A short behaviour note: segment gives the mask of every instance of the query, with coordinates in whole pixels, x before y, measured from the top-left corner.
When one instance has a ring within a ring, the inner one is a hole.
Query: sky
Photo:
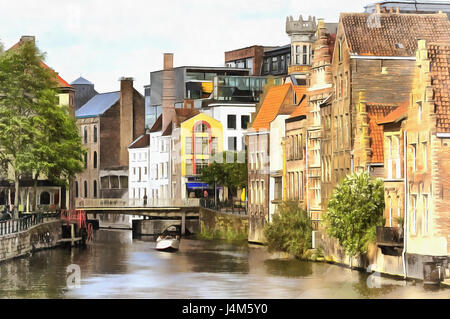
[[[101,93],[119,90],[119,78],[123,76],[135,78],[134,86],[139,92],[144,93],[143,86],[150,83],[150,72],[162,69],[164,52],[174,53],[174,65],[224,66],[224,52],[253,45],[275,46],[289,44],[289,38],[285,31],[286,16],[292,16],[297,20],[300,14],[305,18],[309,15],[324,18],[326,22],[338,22],[340,12],[363,12],[366,5],[376,0],[349,0],[334,2],[327,0],[306,1],[302,0],[150,0],[74,0],[70,1],[52,0],[0,0],[0,41],[6,49],[17,43],[22,35],[34,35],[41,51],[46,53],[46,63],[56,71],[69,83],[82,76],[95,84],[95,89]]]

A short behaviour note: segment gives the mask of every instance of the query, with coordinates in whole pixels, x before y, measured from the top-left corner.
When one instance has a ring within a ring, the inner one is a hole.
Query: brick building
[[[312,48],[314,52],[309,80],[310,86],[308,89],[308,102],[306,108],[306,123],[307,131],[305,137],[307,145],[306,149],[307,163],[306,176],[307,194],[307,209],[312,220],[317,225],[321,219],[323,209],[322,196],[322,181],[321,177],[324,169],[323,160],[327,163],[328,159],[322,158],[321,146],[322,126],[322,120],[320,106],[330,95],[332,91],[332,81],[331,62],[333,54],[337,25],[332,23],[325,23],[323,19],[318,20],[317,30]]]
[[[364,13],[343,13],[340,17],[332,63],[334,91],[331,112],[332,163],[328,169],[334,177],[329,187],[333,187],[350,172],[370,169],[374,175],[383,176],[383,157],[382,134],[376,122],[408,99],[413,84],[415,64],[415,51],[417,47],[417,39],[444,40],[450,35],[450,26],[445,14],[421,14],[379,13],[375,16]],[[329,198],[329,193],[323,200],[327,202]]]
[[[269,47],[263,46],[256,45],[248,47],[225,52],[225,65],[230,68],[234,68],[249,69],[250,71],[249,75],[256,76],[262,75],[261,74],[263,63],[264,53],[269,50],[277,48],[275,47]]]
[[[128,196],[128,171],[129,163],[128,146],[144,132],[145,111],[144,98],[138,91],[133,88],[133,78],[120,78],[120,91],[100,94],[96,95],[76,112],[77,124],[80,129],[83,143],[87,150],[85,158],[85,171],[77,175],[75,185],[75,194],[78,199],[95,198],[123,198]]]
[[[284,121],[294,112],[298,105],[303,100],[294,101],[295,86],[290,83],[289,84],[277,85],[268,87],[267,91],[261,96],[261,100],[247,134],[248,156],[249,173],[248,185],[249,189],[248,212],[250,216],[249,229],[249,242],[264,242],[263,229],[265,224],[271,220],[270,211],[274,211],[272,204],[275,195],[274,188],[276,179],[283,175],[283,158],[281,145],[279,139],[277,142],[278,146],[277,150],[272,150],[271,146],[275,145],[274,139],[271,139],[271,134],[275,134],[275,129],[278,136],[284,137],[285,132]],[[276,164],[271,162],[271,158],[272,151],[277,158]],[[279,123],[281,118],[284,123]]]
[[[450,196],[450,108],[449,95],[450,77],[448,69],[450,62],[450,38],[441,42],[428,42],[422,39],[418,43],[418,49],[416,57],[415,80],[408,110],[408,118],[405,126],[407,147],[406,158],[407,208],[405,221],[407,232],[406,232],[408,275],[421,278],[425,262],[434,262],[448,267],[450,248],[448,244],[450,233],[450,220],[449,216]]]
[[[307,115],[306,111],[307,107],[306,90],[303,89],[304,96],[298,98],[303,99],[300,104],[285,122],[286,127],[285,150],[285,162],[284,187],[285,193],[284,200],[295,201],[300,202],[303,209],[307,210],[306,199],[306,131]]]

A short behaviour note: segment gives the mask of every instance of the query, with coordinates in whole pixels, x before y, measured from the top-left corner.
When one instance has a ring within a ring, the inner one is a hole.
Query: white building
[[[149,165],[150,169],[149,184],[150,186],[148,196],[149,199],[170,199],[171,190],[170,189],[170,154],[171,136],[164,136],[161,130],[150,132],[150,152]]]
[[[240,152],[245,150],[244,136],[247,132],[247,126],[250,122],[251,116],[256,110],[256,105],[248,103],[247,104],[231,103],[214,103],[203,109],[200,111],[222,123],[223,127],[223,146],[225,151],[235,151]]]
[[[149,194],[150,186],[149,180],[150,170],[149,162],[150,154],[149,134],[144,134],[137,139],[128,147],[129,155],[129,200],[142,200],[144,196]]]

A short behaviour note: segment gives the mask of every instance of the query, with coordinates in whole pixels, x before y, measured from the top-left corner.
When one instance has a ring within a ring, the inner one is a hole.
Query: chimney
[[[164,65],[163,69],[166,70],[173,69],[173,53],[164,53]]]
[[[378,3],[376,5],[376,13],[379,13],[377,14],[381,13],[381,5],[382,4]]]
[[[176,115],[175,108],[176,91],[175,78],[175,72],[173,68],[173,53],[164,53],[164,68],[162,74],[162,119],[163,123],[162,131],[166,130],[167,128],[172,122]]]
[[[31,36],[23,35],[22,37],[21,35],[20,42],[24,43],[25,42],[31,42],[35,44],[35,36]]]
[[[133,87],[133,83],[134,79],[130,77],[122,77],[119,79],[120,83],[120,166],[128,166],[128,146],[133,142],[134,138],[134,124],[133,117],[134,119],[133,95],[134,91]]]
[[[400,14],[400,10],[399,7],[396,7],[396,14]]]
[[[389,10],[389,13],[393,13],[393,8],[392,6]]]

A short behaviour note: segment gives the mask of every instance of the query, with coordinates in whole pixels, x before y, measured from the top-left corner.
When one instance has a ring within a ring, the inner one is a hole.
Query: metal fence
[[[34,226],[42,223],[51,219],[60,218],[59,212],[53,212],[49,213],[40,213],[20,214],[20,217],[17,219],[12,219],[4,221],[0,221],[0,236],[12,234],[24,231]]]
[[[234,200],[220,201],[216,201],[213,199],[200,199],[200,206],[206,208],[217,211],[225,213],[228,213],[242,215],[247,215],[247,202]]]

